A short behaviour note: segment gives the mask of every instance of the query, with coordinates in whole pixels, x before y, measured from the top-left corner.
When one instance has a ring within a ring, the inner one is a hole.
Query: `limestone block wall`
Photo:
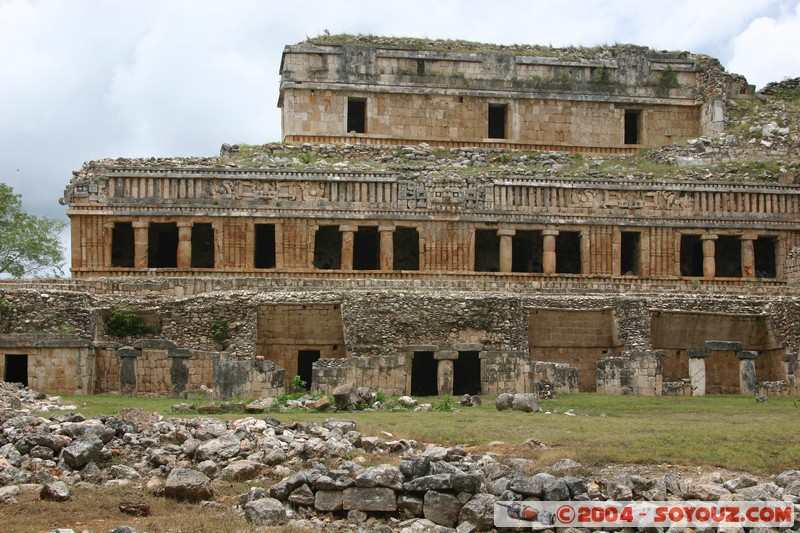
[[[329,394],[338,386],[351,382],[357,386],[365,386],[376,390],[380,389],[388,395],[409,395],[410,379],[410,360],[404,355],[398,356],[358,357],[350,357],[342,359],[321,359],[314,364],[314,372],[311,390],[316,393]]]
[[[39,333],[35,334],[20,334],[0,335],[0,379],[10,379],[14,376],[25,380],[27,385],[36,390],[67,394],[92,394],[94,390],[93,376],[94,368],[94,353],[90,340],[72,335],[51,335]],[[6,368],[7,363],[15,368]]]
[[[362,99],[366,102],[365,134],[357,136],[391,139],[398,143],[449,141],[481,143],[492,140],[533,145],[619,147],[625,146],[625,108],[640,112],[639,145],[656,146],[697,137],[700,133],[700,106],[658,105],[642,103],[627,105],[603,97],[596,101],[569,99],[520,98],[512,94],[495,97],[464,95],[420,93],[375,93],[356,90],[342,91],[296,88],[283,91],[283,112],[284,138],[290,140],[294,137],[339,137],[348,135],[347,126],[348,97]],[[490,140],[488,130],[490,104],[506,105],[505,137]]]
[[[602,359],[597,362],[596,376],[597,392],[605,394],[630,395],[662,395],[663,383],[661,371],[661,360],[662,354],[658,352],[626,352],[621,356]]]

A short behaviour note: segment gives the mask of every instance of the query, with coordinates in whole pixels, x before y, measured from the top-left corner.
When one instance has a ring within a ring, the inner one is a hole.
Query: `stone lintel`
[[[193,222],[191,221],[178,221],[177,220],[176,225],[178,228],[185,227],[191,227],[193,226]]]
[[[405,348],[406,351],[411,352],[435,352],[439,351],[439,345],[407,345]]]
[[[130,357],[138,357],[141,355],[141,351],[133,347],[129,346],[125,346],[117,349],[116,351],[116,355],[121,358]]]
[[[392,224],[382,224],[378,226],[378,231],[381,232],[394,232],[396,227]]]
[[[134,341],[134,347],[141,350],[168,350],[172,349],[176,347],[175,343],[171,341],[163,339],[141,339]]]
[[[556,236],[559,234],[559,230],[555,229],[551,229],[549,228],[541,231],[542,235],[545,236]]]
[[[742,350],[742,343],[734,341],[717,341],[714,340],[710,341],[706,341],[704,346],[706,351],[733,351],[737,352]]]
[[[717,240],[719,237],[719,235],[713,234],[704,234],[700,235],[700,240]]]
[[[458,359],[459,352],[452,350],[441,350],[434,353],[434,359],[439,360],[454,360]]]
[[[149,222],[147,221],[133,221],[132,223],[132,227],[135,228],[148,228],[149,226]]]
[[[754,232],[743,232],[739,237],[739,239],[744,241],[749,240],[756,240],[758,237],[758,233]]]
[[[339,231],[342,232],[357,232],[358,230],[358,226],[356,225],[339,225]]]
[[[480,343],[454,343],[452,346],[454,350],[459,351],[483,351],[484,345]]]
[[[500,236],[513,236],[516,234],[516,230],[512,229],[504,228],[502,228],[497,230],[497,235]]]
[[[746,350],[740,350],[737,353],[737,357],[741,360],[748,359],[755,360],[758,356],[758,352],[754,351]]]
[[[691,358],[705,358],[709,356],[708,352],[704,349],[702,350],[688,350],[688,357]]]
[[[173,348],[168,350],[167,357],[172,358],[188,358],[192,357],[191,350],[186,348]]]

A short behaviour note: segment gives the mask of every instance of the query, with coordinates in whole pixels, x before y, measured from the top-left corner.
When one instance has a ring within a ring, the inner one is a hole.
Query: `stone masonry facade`
[[[491,394],[553,390],[657,395],[797,393],[798,269],[800,191],[793,181],[663,179],[653,175],[611,176],[595,170],[575,177],[551,171],[581,159],[568,153],[618,154],[724,132],[729,106],[753,92],[742,77],[726,73],[713,58],[627,46],[580,50],[360,38],[315,39],[285,48],[280,72],[284,140],[299,145],[224,146],[218,158],[94,160],[75,172],[63,195],[72,227],[71,281],[0,283],[0,376],[55,392],[193,395],[214,392],[222,397],[273,395],[287,390],[298,375],[313,392],[327,392],[348,381],[390,394]],[[143,335],[117,339],[104,330],[107,318],[118,309],[135,314],[147,325]]]

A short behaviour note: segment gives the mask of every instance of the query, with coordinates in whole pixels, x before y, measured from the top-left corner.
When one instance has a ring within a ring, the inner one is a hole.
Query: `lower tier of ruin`
[[[288,390],[294,376],[300,376],[313,392],[328,393],[345,382],[382,390],[389,395],[499,394],[505,392],[534,392],[549,388],[562,392],[656,395],[746,394],[797,394],[797,351],[800,344],[800,296],[789,286],[746,287],[709,283],[653,289],[633,285],[626,291],[598,290],[598,285],[582,279],[567,287],[562,279],[534,286],[520,282],[419,281],[415,284],[377,279],[358,280],[282,279],[115,278],[111,279],[0,283],[0,377],[49,392],[87,394],[113,391],[183,397],[213,388],[220,397],[276,395]],[[107,330],[108,318],[117,310],[137,316],[144,328],[135,335],[119,338]]]

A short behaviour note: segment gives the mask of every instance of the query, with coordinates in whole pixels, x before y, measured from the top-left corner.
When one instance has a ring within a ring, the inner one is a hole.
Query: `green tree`
[[[59,234],[67,224],[63,221],[30,215],[23,210],[20,195],[14,193],[12,187],[0,182],[0,274],[8,274],[14,277],[33,276],[57,276],[63,274],[62,267],[64,260],[64,253],[59,238]]]

